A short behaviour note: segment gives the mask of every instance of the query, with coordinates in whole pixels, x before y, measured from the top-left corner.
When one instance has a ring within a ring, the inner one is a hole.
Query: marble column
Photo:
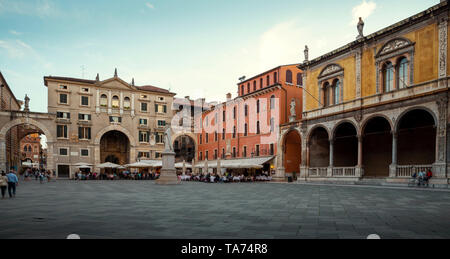
[[[395,178],[397,174],[397,144],[398,136],[397,132],[392,132],[392,162],[390,166],[390,170],[389,175],[390,178]]]

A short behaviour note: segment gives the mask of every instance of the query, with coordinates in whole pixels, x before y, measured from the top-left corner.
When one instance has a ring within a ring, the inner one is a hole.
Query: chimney
[[[232,98],[232,94],[231,93],[227,93],[226,96],[227,103],[229,100],[230,102]]]

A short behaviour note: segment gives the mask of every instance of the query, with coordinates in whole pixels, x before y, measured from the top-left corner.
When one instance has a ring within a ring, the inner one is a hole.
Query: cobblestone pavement
[[[335,186],[323,186],[288,184],[219,184],[185,183],[179,186],[159,186],[150,181],[135,181],[85,182],[61,181],[42,184],[34,181],[20,183],[16,199],[0,200],[0,238],[63,238],[72,233],[79,234],[83,238],[165,238],[202,239],[217,238],[221,239],[238,238],[275,239],[290,238],[341,238],[364,239],[370,234],[376,233],[383,238],[450,238],[450,192],[383,188]]]

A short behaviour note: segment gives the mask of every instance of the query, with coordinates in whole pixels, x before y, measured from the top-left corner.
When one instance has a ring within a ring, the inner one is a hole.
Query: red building
[[[231,94],[227,94],[227,101],[212,108],[202,114],[202,128],[201,133],[197,133],[198,148],[197,153],[197,161],[224,159],[230,160],[235,159],[258,158],[264,157],[275,158],[278,152],[279,130],[279,125],[300,120],[302,115],[302,71],[298,69],[296,65],[287,65],[277,67],[238,83],[238,98],[231,99]],[[270,159],[270,170],[274,171],[277,167],[277,159]],[[299,170],[300,159],[296,168]]]

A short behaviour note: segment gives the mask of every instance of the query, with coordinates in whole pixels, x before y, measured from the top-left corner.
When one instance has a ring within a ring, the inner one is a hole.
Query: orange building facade
[[[41,160],[40,162],[42,148],[40,143],[41,139],[39,134],[38,133],[34,133],[26,136],[20,141],[21,157],[22,162],[27,162],[36,163],[40,164]]]
[[[270,165],[270,169],[274,174],[280,162],[276,158],[279,151],[278,143],[279,137],[279,125],[301,120],[302,116],[302,71],[295,65],[280,66],[238,83],[238,97],[232,99],[231,94],[227,94],[227,101],[213,107],[201,115],[202,122],[196,122],[203,127],[196,135],[198,144],[197,155],[197,161],[224,159],[240,159],[264,157],[274,157]],[[298,164],[294,167],[299,171],[300,158],[296,158]]]

